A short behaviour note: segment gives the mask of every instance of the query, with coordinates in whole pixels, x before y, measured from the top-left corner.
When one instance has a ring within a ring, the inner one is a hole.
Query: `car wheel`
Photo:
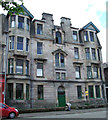
[[[11,118],[11,119],[15,118],[15,113],[13,112],[9,114],[9,118]]]

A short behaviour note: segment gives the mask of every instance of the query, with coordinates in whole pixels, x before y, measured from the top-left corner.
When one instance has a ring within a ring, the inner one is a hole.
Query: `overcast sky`
[[[99,39],[102,46],[103,62],[106,62],[106,1],[108,1],[108,0],[23,0],[25,6],[33,15],[35,19],[41,19],[42,17],[42,13],[44,12],[53,14],[54,24],[56,25],[60,25],[60,18],[62,17],[66,17],[71,18],[71,22],[73,27],[81,28],[82,27],[91,21],[95,24],[95,26],[101,31],[98,34]],[[0,7],[0,12],[1,14],[2,10]]]

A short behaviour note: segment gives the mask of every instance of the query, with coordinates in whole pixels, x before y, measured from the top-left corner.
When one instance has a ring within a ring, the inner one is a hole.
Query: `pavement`
[[[78,109],[80,110],[71,109],[71,111],[60,111],[46,112],[40,112],[32,113],[28,113],[20,114],[19,117],[24,117],[22,118],[29,117],[33,117],[38,116],[36,117],[46,115],[47,116],[51,114],[52,115],[56,115],[69,114],[74,114],[78,113],[76,114],[81,113],[86,113],[90,112],[103,111],[107,111],[107,109],[105,108],[95,108],[93,109]]]

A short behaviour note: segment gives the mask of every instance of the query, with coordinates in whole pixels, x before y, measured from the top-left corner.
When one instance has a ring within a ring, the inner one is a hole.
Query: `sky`
[[[34,17],[36,19],[37,19],[41,20],[43,12],[53,14],[54,24],[56,25],[60,25],[60,18],[62,17],[66,17],[71,19],[72,27],[81,28],[91,21],[95,24],[95,26],[101,31],[98,34],[99,39],[102,46],[102,50],[103,62],[107,62],[106,59],[106,3],[108,0],[23,0],[24,4],[24,5],[31,13]],[[3,12],[1,7],[0,9],[0,13]],[[17,1],[19,0],[15,0],[13,1]]]

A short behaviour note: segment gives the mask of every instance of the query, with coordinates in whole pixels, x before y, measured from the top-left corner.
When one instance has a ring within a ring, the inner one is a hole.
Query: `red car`
[[[14,118],[19,115],[19,113],[17,109],[10,107],[7,105],[3,103],[0,103],[0,117],[8,117],[12,119],[13,118]]]

